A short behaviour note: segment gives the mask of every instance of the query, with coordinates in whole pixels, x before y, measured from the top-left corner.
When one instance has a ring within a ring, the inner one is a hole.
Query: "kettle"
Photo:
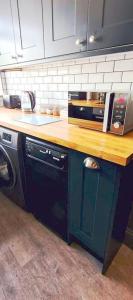
[[[24,112],[33,112],[36,104],[35,97],[34,93],[31,91],[24,91],[21,98],[21,107]]]

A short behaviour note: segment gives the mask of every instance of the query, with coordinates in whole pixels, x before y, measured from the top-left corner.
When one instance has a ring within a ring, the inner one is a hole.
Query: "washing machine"
[[[0,191],[1,191],[13,201],[18,205],[26,209],[26,190],[24,166],[23,156],[22,143],[22,134],[2,127],[0,127]]]

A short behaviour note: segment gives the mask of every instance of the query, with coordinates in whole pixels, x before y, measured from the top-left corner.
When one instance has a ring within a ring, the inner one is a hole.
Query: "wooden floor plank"
[[[133,251],[123,244],[119,252],[113,261],[105,276],[101,275],[101,263],[97,260],[81,247],[75,244],[70,247],[56,235],[40,223],[30,214],[25,212],[0,193],[0,300],[66,300],[120,300],[131,300],[133,293]]]

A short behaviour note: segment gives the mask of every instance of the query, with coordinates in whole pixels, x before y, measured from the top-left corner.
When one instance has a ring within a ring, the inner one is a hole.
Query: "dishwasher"
[[[27,195],[28,208],[33,214],[36,218],[40,220],[44,225],[46,225],[54,231],[58,233],[63,239],[67,241],[67,220],[68,216],[67,212],[68,202],[68,154],[66,149],[62,148],[46,142],[46,143],[39,140],[26,137],[25,144],[25,158],[27,189],[28,197]]]

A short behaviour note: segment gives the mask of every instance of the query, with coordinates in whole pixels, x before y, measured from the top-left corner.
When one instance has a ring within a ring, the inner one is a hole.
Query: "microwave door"
[[[93,108],[91,107],[80,106],[69,104],[68,109],[68,111],[69,117],[77,119],[89,120],[93,120]]]
[[[106,94],[105,105],[104,117],[103,124],[103,132],[107,132],[109,129],[111,121],[112,116],[112,112],[114,97],[114,93],[108,93]]]

